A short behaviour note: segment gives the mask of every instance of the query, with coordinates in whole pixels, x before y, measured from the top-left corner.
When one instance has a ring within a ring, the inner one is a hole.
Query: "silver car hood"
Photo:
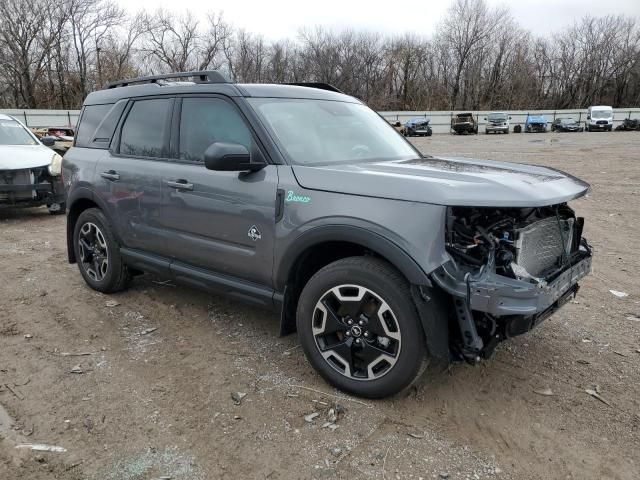
[[[304,188],[341,193],[452,206],[537,207],[562,203],[584,195],[589,189],[589,184],[566,173],[550,168],[531,165],[459,158],[439,158],[428,157],[413,160],[306,167],[297,165],[292,167],[299,184]]]
[[[24,169],[50,165],[55,152],[49,148],[39,144],[37,145],[0,145],[0,170],[7,170]]]

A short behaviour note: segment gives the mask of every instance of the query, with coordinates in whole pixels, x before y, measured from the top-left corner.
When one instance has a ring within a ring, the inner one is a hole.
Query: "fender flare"
[[[69,193],[66,200],[68,213],[71,213],[74,205],[79,201],[88,200],[97,205],[98,208],[106,215],[108,215],[108,208],[104,201],[89,188],[81,186]],[[75,263],[75,253],[73,247],[73,231],[75,227],[75,220],[78,218],[73,218],[73,224],[71,217],[67,214],[67,226],[66,230],[67,238],[67,251],[69,263]],[[120,244],[120,237],[117,231],[112,230],[112,234]]]
[[[302,254],[307,250],[318,244],[334,241],[341,241],[357,244],[374,252],[387,260],[404,275],[411,284],[418,285],[433,286],[428,276],[409,254],[393,241],[366,228],[350,225],[334,225],[329,225],[314,227],[306,231],[299,236],[279,255],[281,259],[274,273],[274,283],[277,291],[283,292],[292,269]]]

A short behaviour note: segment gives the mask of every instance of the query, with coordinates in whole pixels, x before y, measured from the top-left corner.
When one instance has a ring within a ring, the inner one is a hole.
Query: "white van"
[[[610,106],[589,106],[587,114],[587,120],[585,123],[585,130],[590,132],[595,130],[612,131],[613,125],[613,108]]]

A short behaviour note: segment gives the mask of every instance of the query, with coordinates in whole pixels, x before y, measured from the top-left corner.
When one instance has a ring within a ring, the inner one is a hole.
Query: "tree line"
[[[233,81],[251,83],[327,82],[381,110],[446,110],[583,108],[596,103],[622,107],[640,105],[640,25],[637,18],[620,15],[597,17],[585,16],[553,35],[537,36],[516,23],[507,7],[490,7],[485,0],[456,0],[430,37],[408,33],[390,36],[368,31],[335,31],[320,27],[301,28],[296,38],[271,41],[228,23],[221,13],[209,13],[204,19],[188,11],[178,14],[164,10],[128,14],[112,0],[0,0],[0,108],[79,108],[87,94],[111,81],[157,73],[197,70],[221,70]]]

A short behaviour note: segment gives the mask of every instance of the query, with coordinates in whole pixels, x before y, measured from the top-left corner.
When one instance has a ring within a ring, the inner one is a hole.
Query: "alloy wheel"
[[[388,373],[395,365],[399,357],[401,346],[401,332],[396,316],[387,303],[378,295],[370,289],[362,286],[345,284],[333,288],[324,293],[316,304],[312,318],[312,331],[318,351],[331,367],[343,375],[354,380],[371,380],[379,378]]]
[[[88,222],[83,224],[79,232],[78,243],[81,264],[89,277],[96,281],[102,281],[107,273],[109,262],[107,245],[104,235],[98,226],[92,222]]]

